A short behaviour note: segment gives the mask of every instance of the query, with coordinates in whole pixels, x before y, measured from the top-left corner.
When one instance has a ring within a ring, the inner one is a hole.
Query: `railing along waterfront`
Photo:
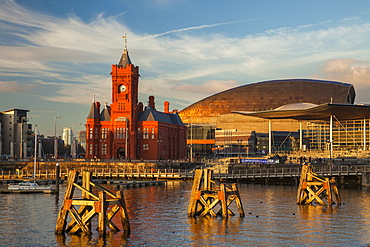
[[[75,168],[74,170],[81,172],[85,170],[91,171],[93,178],[118,179],[130,179],[134,178],[141,179],[189,179],[193,178],[194,170],[179,169],[138,168],[105,168]],[[231,166],[226,169],[214,169],[214,173],[213,177],[216,179],[244,179],[267,178],[280,178],[299,177],[301,172],[301,165],[295,165],[280,167],[277,164],[275,167],[265,168],[243,168],[233,169]],[[370,172],[370,165],[355,165],[351,166],[347,165],[341,165],[339,166],[313,166],[313,171],[321,176],[360,176],[365,172]],[[17,179],[30,178],[34,175],[31,170],[20,170],[16,171],[1,171],[0,178],[5,179]],[[55,179],[55,169],[36,170],[36,179]],[[63,178],[67,176],[69,169],[67,168],[61,168],[60,176]]]
[[[252,168],[246,169],[230,170],[226,173],[223,173],[216,170],[215,169],[214,178],[231,179],[242,179],[265,178],[279,178],[296,177],[300,177],[301,172],[301,168],[300,164],[295,166],[289,167],[260,168]],[[333,167],[329,166],[321,166],[313,167],[313,171],[319,175],[327,177],[336,176],[360,176],[364,172],[370,172],[370,166],[359,165],[357,166],[337,166]]]

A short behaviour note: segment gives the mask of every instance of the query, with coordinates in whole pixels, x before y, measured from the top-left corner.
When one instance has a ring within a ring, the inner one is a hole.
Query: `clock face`
[[[119,92],[125,92],[127,89],[125,85],[120,85],[119,88]]]

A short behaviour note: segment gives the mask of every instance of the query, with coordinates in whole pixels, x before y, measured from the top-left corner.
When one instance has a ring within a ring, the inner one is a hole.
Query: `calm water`
[[[330,207],[322,206],[300,206],[295,204],[296,187],[286,186],[274,186],[243,184],[239,184],[244,210],[246,214],[246,218],[239,218],[237,209],[233,210],[237,215],[231,217],[227,220],[220,218],[206,218],[188,219],[187,210],[191,188],[191,182],[175,181],[169,181],[166,186],[152,186],[148,187],[124,189],[125,197],[131,224],[131,234],[127,236],[121,232],[108,234],[106,238],[101,238],[95,229],[91,237],[69,236],[58,236],[54,234],[56,219],[63,200],[63,192],[58,196],[54,195],[32,194],[0,194],[0,246],[257,246],[365,246],[370,244],[370,189],[362,188],[340,188],[343,205]]]

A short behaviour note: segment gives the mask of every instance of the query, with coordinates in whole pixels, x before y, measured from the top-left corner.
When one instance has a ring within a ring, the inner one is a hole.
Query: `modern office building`
[[[79,145],[85,150],[86,150],[86,132],[87,131],[83,130],[78,132],[78,136],[77,140]]]
[[[64,145],[71,145],[73,138],[73,134],[71,128],[65,127],[63,129],[62,138],[63,142],[64,140]]]
[[[297,120],[288,116],[275,116],[263,117],[263,112],[275,113],[279,110],[289,109],[295,111],[290,107],[301,107],[308,108],[323,104],[331,104],[354,105],[356,93],[352,84],[332,81],[305,79],[285,79],[259,82],[245,85],[227,90],[210,96],[187,107],[179,112],[181,118],[189,127],[188,133],[189,137],[187,141],[188,147],[197,155],[216,155],[227,156],[241,154],[268,153],[270,144],[273,151],[285,151],[319,149],[327,148],[326,138],[329,132],[324,134],[322,130],[327,129],[329,118],[313,119],[308,117]],[[354,116],[353,122],[346,118],[347,124],[337,123],[342,127],[336,129],[349,130],[357,129],[348,125],[360,124],[363,128],[357,128],[359,132],[369,131],[367,139],[367,146],[370,146],[370,140],[369,120],[357,120],[367,115],[363,113]],[[349,147],[340,146],[342,148],[364,147],[364,139],[363,134],[359,137],[362,141],[349,144],[349,134],[339,133],[335,130],[334,135],[341,136],[333,140],[339,140],[343,144],[343,138]],[[271,135],[272,143],[265,141],[269,138],[268,133]],[[345,111],[353,111],[348,108],[341,108]],[[321,137],[316,136],[320,131]],[[238,114],[242,111],[246,114]],[[205,132],[210,134],[204,135]]]
[[[14,158],[19,159],[30,157],[33,155],[33,144],[32,142],[33,138],[32,125],[28,123],[28,119],[27,114],[30,110],[14,109],[9,110],[0,112],[0,124],[1,128],[0,135],[0,153],[3,158]]]
[[[86,125],[86,158],[116,159],[118,158],[150,160],[169,159],[182,159],[186,157],[186,132],[187,128],[182,122],[177,112],[169,112],[169,102],[165,102],[164,107],[164,112],[158,111],[155,106],[154,96],[149,96],[149,104],[144,108],[143,103],[138,102],[139,68],[132,63],[125,45],[121,58],[118,64],[112,65],[112,82],[111,86],[112,94],[112,103],[100,109],[100,103],[94,99],[87,118]]]

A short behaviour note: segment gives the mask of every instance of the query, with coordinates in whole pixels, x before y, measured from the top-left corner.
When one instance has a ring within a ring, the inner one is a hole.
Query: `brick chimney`
[[[155,110],[156,110],[155,107],[155,102],[154,101],[155,97],[153,96],[149,96],[149,104],[148,102],[149,107],[150,107]]]
[[[169,113],[169,108],[170,104],[169,101],[165,101],[164,104],[164,113]]]
[[[141,103],[140,101],[138,104],[138,110],[139,112],[143,112],[143,107],[144,109],[143,105],[142,101]]]

